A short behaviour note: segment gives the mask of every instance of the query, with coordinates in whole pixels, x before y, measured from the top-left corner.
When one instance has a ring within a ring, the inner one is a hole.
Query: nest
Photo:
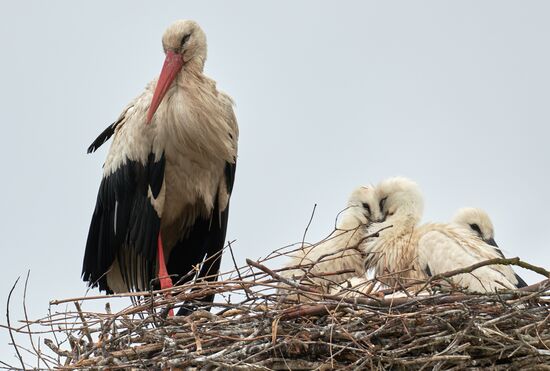
[[[279,270],[271,270],[272,259],[284,255],[282,250],[258,261],[247,260],[247,264],[222,275],[217,282],[200,282],[176,287],[169,293],[158,291],[120,295],[134,298],[132,305],[116,313],[110,311],[109,296],[86,297],[52,301],[50,314],[38,320],[24,320],[18,328],[7,323],[21,366],[25,369],[24,356],[31,354],[39,369],[136,369],[280,370],[331,369],[460,369],[465,368],[522,369],[550,369],[550,276],[548,271],[516,259],[497,259],[435,277],[424,283],[423,292],[429,291],[429,295],[421,295],[406,289],[406,285],[359,295],[349,295],[353,288],[345,288],[337,295],[325,294],[321,288],[306,284],[307,279],[293,280],[282,277]],[[474,271],[478,267],[488,264],[508,264],[519,265],[545,275],[547,279],[526,288],[485,294],[469,294],[444,283],[454,274]],[[218,294],[217,299],[210,311],[199,306],[191,315],[183,317],[167,316],[170,307],[177,307],[212,293]],[[101,313],[83,310],[91,301],[101,301],[106,310]],[[23,346],[15,343],[15,333],[24,333],[31,345]],[[63,303],[70,303],[64,311],[52,311]],[[308,298],[301,302],[292,302],[290,296]],[[284,295],[275,289],[282,285],[287,287]]]

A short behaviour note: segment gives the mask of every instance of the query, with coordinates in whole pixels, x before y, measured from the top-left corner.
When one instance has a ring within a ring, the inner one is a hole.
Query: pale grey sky
[[[549,267],[550,258],[547,210],[550,206],[549,102],[550,98],[550,3],[542,1],[415,1],[377,2],[355,1],[187,1],[151,2],[131,0],[79,3],[72,1],[13,1],[0,4],[0,43],[2,47],[0,101],[1,127],[3,131],[0,233],[3,253],[0,308],[5,308],[6,297],[14,279],[32,269],[27,298],[30,317],[44,316],[50,299],[83,295],[86,286],[80,280],[81,260],[108,144],[94,155],[86,155],[86,147],[159,72],[164,58],[160,40],[165,27],[178,18],[198,20],[208,36],[209,54],[205,71],[234,99],[241,132],[238,165],[227,239],[237,239],[234,248],[238,262],[264,255],[278,247],[300,240],[314,204],[319,205],[307,239],[313,242],[328,234],[353,187],[395,175],[406,175],[419,183],[425,195],[425,221],[447,221],[461,206],[477,206],[489,211],[496,228],[496,239],[506,254]],[[16,364],[5,330],[0,331],[0,359]],[[23,319],[21,285],[15,292],[11,319]],[[542,279],[531,273],[520,271],[529,284]]]

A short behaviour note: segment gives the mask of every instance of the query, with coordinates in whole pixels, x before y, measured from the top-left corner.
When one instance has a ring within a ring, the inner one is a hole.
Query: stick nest
[[[24,320],[19,328],[8,324],[10,335],[23,332],[30,346],[14,345],[23,368],[28,366],[22,356],[32,355],[35,369],[135,369],[279,370],[332,369],[460,369],[466,368],[521,369],[550,369],[550,284],[548,279],[523,289],[486,294],[468,294],[455,287],[440,284],[448,277],[436,277],[424,285],[431,295],[416,295],[400,287],[349,297],[344,289],[339,295],[323,294],[321,288],[305,284],[304,279],[288,280],[269,268],[271,259],[285,255],[278,251],[259,261],[247,260],[247,264],[222,275],[219,281],[183,285],[172,289],[170,298],[159,291],[123,295],[133,298],[132,305],[118,312],[111,312],[107,296],[79,298],[52,301],[50,315],[38,320]],[[211,312],[200,308],[186,317],[168,317],[168,308],[178,306],[210,293],[219,294]],[[290,293],[308,300],[300,302],[287,300],[275,290],[284,281]],[[107,308],[101,313],[82,310],[91,301],[100,301]],[[502,259],[501,264],[529,265],[516,259]],[[64,311],[53,311],[63,303],[69,303]],[[531,266],[540,273],[549,273],[542,268]]]

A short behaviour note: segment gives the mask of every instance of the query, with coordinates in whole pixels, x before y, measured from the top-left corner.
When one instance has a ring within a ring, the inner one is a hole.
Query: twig
[[[433,286],[429,293],[415,296],[405,291],[408,285],[397,280],[393,291],[403,291],[386,298],[380,291],[365,295],[355,288],[345,289],[336,295],[325,294],[326,289],[306,274],[312,265],[290,267],[306,272],[304,278],[313,284],[303,285],[285,277],[279,270],[265,263],[286,253],[283,248],[258,261],[247,260],[246,266],[238,267],[233,255],[233,267],[216,281],[185,284],[172,290],[174,298],[167,299],[153,291],[130,306],[114,313],[107,308],[102,312],[86,312],[79,306],[69,312],[69,307],[32,322],[27,317],[21,327],[6,326],[14,335],[18,332],[33,336],[49,333],[58,343],[44,339],[53,368],[64,370],[89,369],[219,369],[252,370],[307,368],[362,369],[381,369],[404,368],[416,370],[428,369],[499,368],[521,369],[550,363],[550,330],[547,325],[550,318],[550,279],[519,290],[502,290],[494,293],[472,294],[459,287]],[[224,300],[212,303],[215,313],[197,311],[189,316],[160,319],[157,314],[178,301],[192,300],[218,293],[224,295]],[[440,279],[448,280],[450,276],[478,268],[473,266],[440,275]],[[19,352],[40,353],[40,348],[27,348],[17,345]],[[289,299],[302,295],[312,303],[297,303]],[[329,277],[347,270],[324,272],[319,277]],[[425,285],[425,280],[414,280],[413,285]],[[90,345],[90,340],[98,337],[97,343]],[[378,279],[392,279],[392,274]],[[495,264],[494,260],[482,264]],[[285,290],[275,290],[285,285]],[[502,260],[506,263],[516,260]]]
[[[276,279],[288,285],[293,287],[310,293],[316,294],[320,294],[322,293],[314,289],[308,287],[304,285],[298,284],[276,273],[270,269],[259,263],[253,261],[247,258],[246,260],[247,264],[263,271],[267,273]]]
[[[228,245],[230,253],[234,266],[236,272],[241,282],[243,281],[243,279],[241,275],[240,270],[237,265],[232,248],[231,242],[228,242]],[[244,284],[242,285],[243,291],[244,291],[247,298],[249,300],[252,294],[250,290]]]
[[[30,323],[28,316],[26,304],[26,296],[29,278],[30,274],[30,270],[28,270],[26,276],[23,294],[23,310],[26,323],[30,342],[33,349],[37,357],[37,368],[40,369],[40,362],[41,360],[50,371],[51,369],[47,361],[43,358],[41,353],[39,349],[35,346],[34,339],[31,332]]]
[[[75,301],[74,304],[77,310],[79,316],[83,324],[82,331],[86,336],[90,344],[93,344],[93,340],[92,338],[89,330],[89,326],[82,312],[81,306],[80,306],[79,302]]]
[[[317,204],[314,204],[314,206],[308,222],[304,231],[301,244],[302,246],[304,245],[306,236],[313,219],[316,210]]]
[[[12,342],[12,344],[16,352],[18,358],[21,364],[23,370],[25,369],[25,365],[22,357],[19,351],[18,346],[15,341],[13,334],[11,325],[10,321],[9,308],[10,304],[11,296],[20,278],[21,277],[18,277],[12,287],[8,295],[6,307],[6,316],[9,334]]]

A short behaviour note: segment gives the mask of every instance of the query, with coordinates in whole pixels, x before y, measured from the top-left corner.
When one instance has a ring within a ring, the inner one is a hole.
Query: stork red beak
[[[150,123],[153,116],[165,95],[171,84],[183,66],[184,63],[182,55],[170,50],[166,52],[166,56],[161,73],[158,80],[157,84],[147,115],[147,124]]]

